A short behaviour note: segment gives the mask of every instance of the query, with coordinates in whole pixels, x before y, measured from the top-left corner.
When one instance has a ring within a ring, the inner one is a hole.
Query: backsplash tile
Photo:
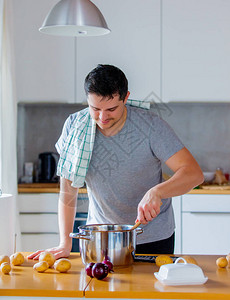
[[[151,109],[153,110],[170,124],[185,145],[192,153],[204,171],[212,171],[219,167],[226,173],[230,173],[230,103],[169,103],[167,104],[154,104]],[[86,107],[86,105],[76,104],[56,103],[18,103],[18,177],[23,176],[23,166],[24,162],[37,162],[39,153],[49,151],[56,152],[54,145],[59,137],[65,120],[71,114]],[[166,172],[168,168],[164,168]]]

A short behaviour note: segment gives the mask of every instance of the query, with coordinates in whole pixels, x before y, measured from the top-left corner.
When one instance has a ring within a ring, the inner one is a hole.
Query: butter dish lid
[[[157,279],[162,283],[166,285],[197,285],[204,284],[208,279],[208,278],[204,276],[202,269],[198,266],[194,264],[188,264],[184,258],[180,257],[172,264],[166,264],[161,266],[159,270],[159,272],[155,272],[154,274]],[[185,263],[177,263],[181,260]]]

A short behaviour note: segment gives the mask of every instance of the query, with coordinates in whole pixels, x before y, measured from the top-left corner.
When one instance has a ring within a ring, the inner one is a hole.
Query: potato
[[[22,253],[18,252],[15,253],[10,256],[10,260],[11,264],[16,266],[21,265],[24,261],[25,259]]]
[[[159,267],[165,264],[169,264],[173,263],[173,262],[172,258],[168,255],[160,255],[156,257],[155,261],[157,266]]]
[[[224,257],[219,257],[216,261],[216,265],[220,268],[225,268],[228,264],[228,260]]]
[[[59,272],[64,273],[68,271],[71,267],[71,263],[69,259],[63,258],[58,260],[54,263],[54,269]]]
[[[37,271],[38,272],[45,272],[49,267],[49,265],[47,261],[41,261],[37,263],[33,266],[33,269]]]
[[[198,265],[197,261],[192,257],[190,256],[183,256],[183,257],[186,261],[187,263],[192,264]],[[179,260],[181,261],[177,261],[180,263],[184,263],[183,260]]]
[[[41,262],[42,261],[46,261],[48,263],[49,267],[52,267],[56,259],[55,258],[54,254],[48,251],[45,251],[41,253],[39,257],[39,261]]]
[[[9,263],[7,262],[3,262],[1,265],[1,272],[4,274],[9,274],[10,270],[11,272],[11,267]]]
[[[230,255],[229,253],[226,257],[226,258],[228,262],[228,267],[230,267]]]
[[[10,260],[9,256],[3,255],[1,255],[0,258],[0,265],[5,262],[10,263]]]

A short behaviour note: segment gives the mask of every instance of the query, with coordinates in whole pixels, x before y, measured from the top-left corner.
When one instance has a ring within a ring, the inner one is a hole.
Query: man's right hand
[[[59,246],[57,247],[55,247],[43,250],[39,250],[29,255],[27,258],[30,259],[38,260],[41,253],[45,251],[48,251],[54,254],[55,258],[56,259],[69,257],[70,253],[70,250],[66,248]]]

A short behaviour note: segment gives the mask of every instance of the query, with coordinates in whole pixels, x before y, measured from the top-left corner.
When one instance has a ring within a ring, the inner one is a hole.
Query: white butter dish
[[[200,285],[205,283],[208,279],[208,278],[204,276],[202,269],[198,266],[194,264],[188,264],[184,258],[181,257],[176,260],[174,264],[170,264],[162,265],[159,270],[159,272],[155,272],[154,274],[157,279],[162,283],[166,285],[172,285],[170,286],[181,285]],[[184,263],[178,263],[180,259],[184,261]]]

